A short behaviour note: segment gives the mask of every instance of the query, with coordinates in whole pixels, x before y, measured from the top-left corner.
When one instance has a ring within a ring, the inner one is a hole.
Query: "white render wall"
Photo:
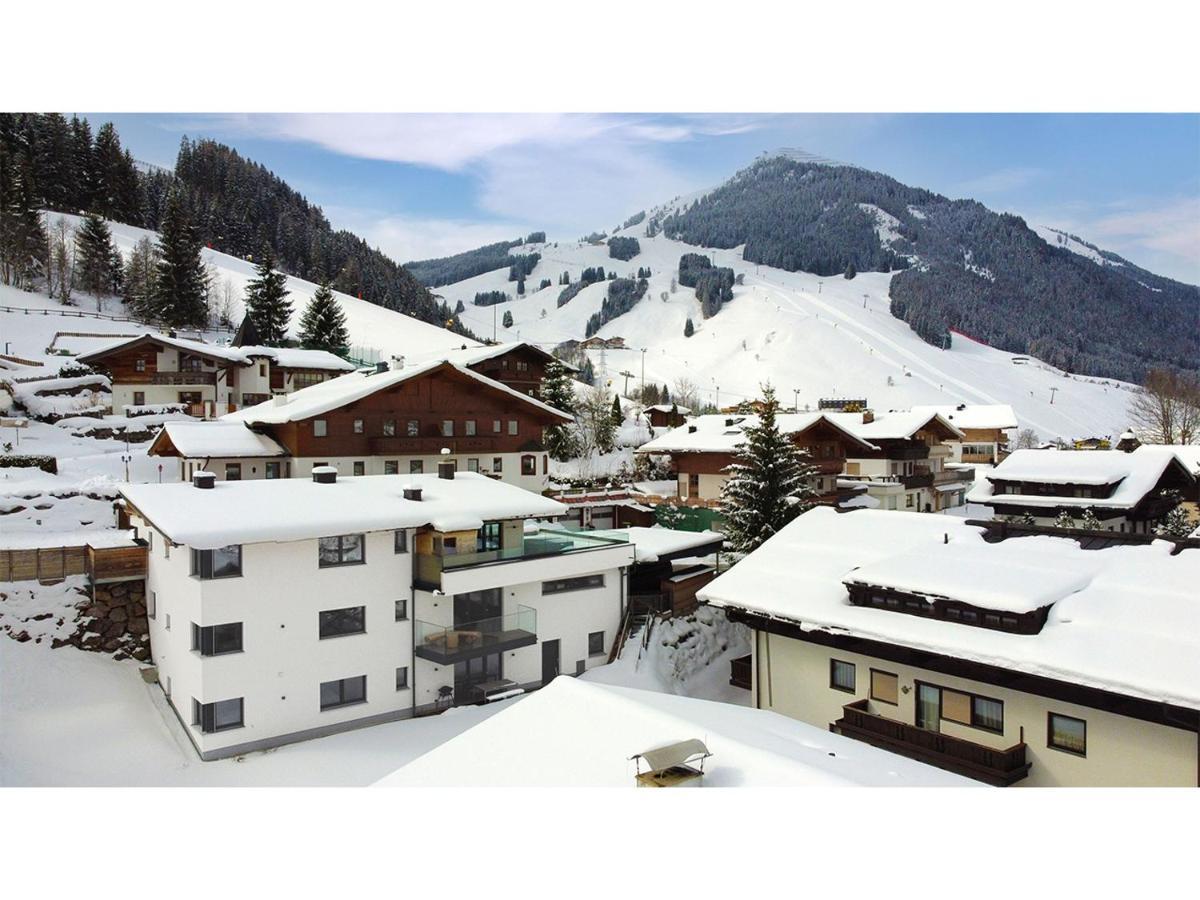
[[[940,723],[942,733],[1003,750],[1024,738],[1030,771],[1016,786],[1197,786],[1197,767],[1200,754],[1198,734],[1090,708],[913,667],[759,631],[755,632],[752,697],[758,697],[759,706],[825,729],[842,716],[845,704],[868,698],[871,667],[898,675],[900,689],[898,707],[869,700],[869,712],[914,725],[915,680],[1000,700],[1004,702],[1004,733],[1000,735],[945,720]],[[1047,747],[1048,712],[1080,718],[1087,722],[1087,756],[1082,757]],[[831,657],[856,665],[856,689],[853,694],[829,687]]]

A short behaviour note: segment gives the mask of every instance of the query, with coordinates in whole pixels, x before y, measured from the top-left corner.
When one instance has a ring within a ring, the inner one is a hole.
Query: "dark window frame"
[[[605,587],[605,577],[603,573],[579,576],[542,581],[542,596],[586,590],[600,589]]]
[[[406,529],[397,529],[394,534],[394,554],[407,554],[409,551],[408,534]]]
[[[365,564],[365,533],[357,533],[322,537],[318,539],[318,568],[334,568],[346,566]],[[360,549],[360,559],[345,559],[347,549],[345,543],[345,538],[358,538],[358,545]],[[337,554],[339,558],[335,561],[326,561],[323,551],[328,549],[328,541],[337,541]]]
[[[240,697],[202,704],[193,697],[193,726],[198,727],[203,734],[214,733],[244,727],[244,698]],[[236,722],[230,722],[217,726],[217,705],[236,703],[238,704],[238,717]]]
[[[1079,758],[1087,758],[1087,721],[1078,717],[1047,711],[1047,747]],[[1081,751],[1054,743],[1054,730],[1053,723],[1056,718],[1077,722],[1083,724],[1083,743],[1084,749]]]
[[[971,692],[965,692],[971,695],[971,720],[970,727],[996,734],[1003,735],[1005,723],[1005,706],[1004,701],[997,698],[989,697]],[[1000,708],[1000,727],[996,728],[982,723],[976,709],[976,700],[981,700],[998,704]]]
[[[605,654],[604,643],[605,632],[602,631],[588,633],[588,653],[589,657],[601,656]]]
[[[318,636],[320,640],[348,636],[366,634],[366,610],[365,605],[318,611]],[[348,626],[352,626],[354,630],[347,630]]]
[[[244,622],[225,623],[207,626],[201,626],[193,622],[191,626],[191,650],[198,653],[202,657],[211,657],[244,652]],[[218,629],[236,629],[236,647],[228,649],[216,649],[218,645]]]
[[[395,616],[394,621],[399,622],[409,620],[408,598],[400,598],[394,601],[394,608]]]
[[[335,679],[320,684],[318,696],[320,711],[327,711],[366,703],[368,699],[367,692],[367,677],[366,674],[339,679]],[[337,702],[325,703],[321,698],[321,694],[327,685],[337,685],[340,697]],[[346,699],[346,685],[351,682],[361,681],[362,685],[362,696],[354,699]]]
[[[190,576],[203,580],[216,580],[220,579],[242,577],[244,573],[244,563],[241,544],[233,544],[218,548],[204,550],[191,548]],[[237,548],[237,571],[223,574],[213,574],[215,570],[213,553],[226,552],[232,548]]]
[[[857,669],[856,664],[831,657],[829,669],[829,688],[847,693],[853,694],[857,693]],[[849,667],[851,678],[850,677],[851,685],[848,687],[838,684],[836,673],[838,665]]]
[[[409,674],[409,666],[400,666],[396,668],[396,691],[402,691],[410,689]]]

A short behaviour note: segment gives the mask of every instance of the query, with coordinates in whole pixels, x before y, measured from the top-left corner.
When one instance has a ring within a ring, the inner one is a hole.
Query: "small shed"
[[[704,761],[712,755],[704,743],[697,738],[656,746],[629,758],[635,762],[636,772],[635,779],[638,786],[653,787],[672,787],[701,778],[704,773]],[[643,762],[648,767],[646,772],[641,769]]]

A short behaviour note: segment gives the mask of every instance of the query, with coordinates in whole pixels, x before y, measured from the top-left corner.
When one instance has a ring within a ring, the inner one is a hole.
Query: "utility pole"
[[[641,348],[641,389],[644,397],[645,390],[645,355],[647,351],[647,348]]]
[[[863,308],[867,308],[868,302],[869,294],[865,293],[863,295]]]
[[[823,283],[822,281],[818,281],[818,294],[821,294],[821,291]]]
[[[1058,389],[1057,387],[1050,387],[1050,395],[1051,393],[1050,405],[1054,405],[1055,394]]]
[[[496,343],[497,341],[497,305],[493,303],[493,342]]]
[[[798,412],[798,397],[799,389],[793,389],[794,397],[793,412]]]
[[[633,377],[633,373],[626,370],[618,373],[625,378],[623,393],[624,396],[628,397],[628,381],[630,377]]]

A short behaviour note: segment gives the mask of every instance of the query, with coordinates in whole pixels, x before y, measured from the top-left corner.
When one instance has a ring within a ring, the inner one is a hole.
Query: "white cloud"
[[[445,218],[425,218],[391,215],[371,210],[331,207],[324,210],[335,227],[348,229],[399,263],[451,255],[491,243],[523,237],[535,228],[512,222],[485,222]]]
[[[957,193],[963,196],[970,197],[977,195],[997,194],[1025,187],[1045,176],[1047,172],[1041,168],[1016,166],[1003,168],[975,177],[957,185]]]

